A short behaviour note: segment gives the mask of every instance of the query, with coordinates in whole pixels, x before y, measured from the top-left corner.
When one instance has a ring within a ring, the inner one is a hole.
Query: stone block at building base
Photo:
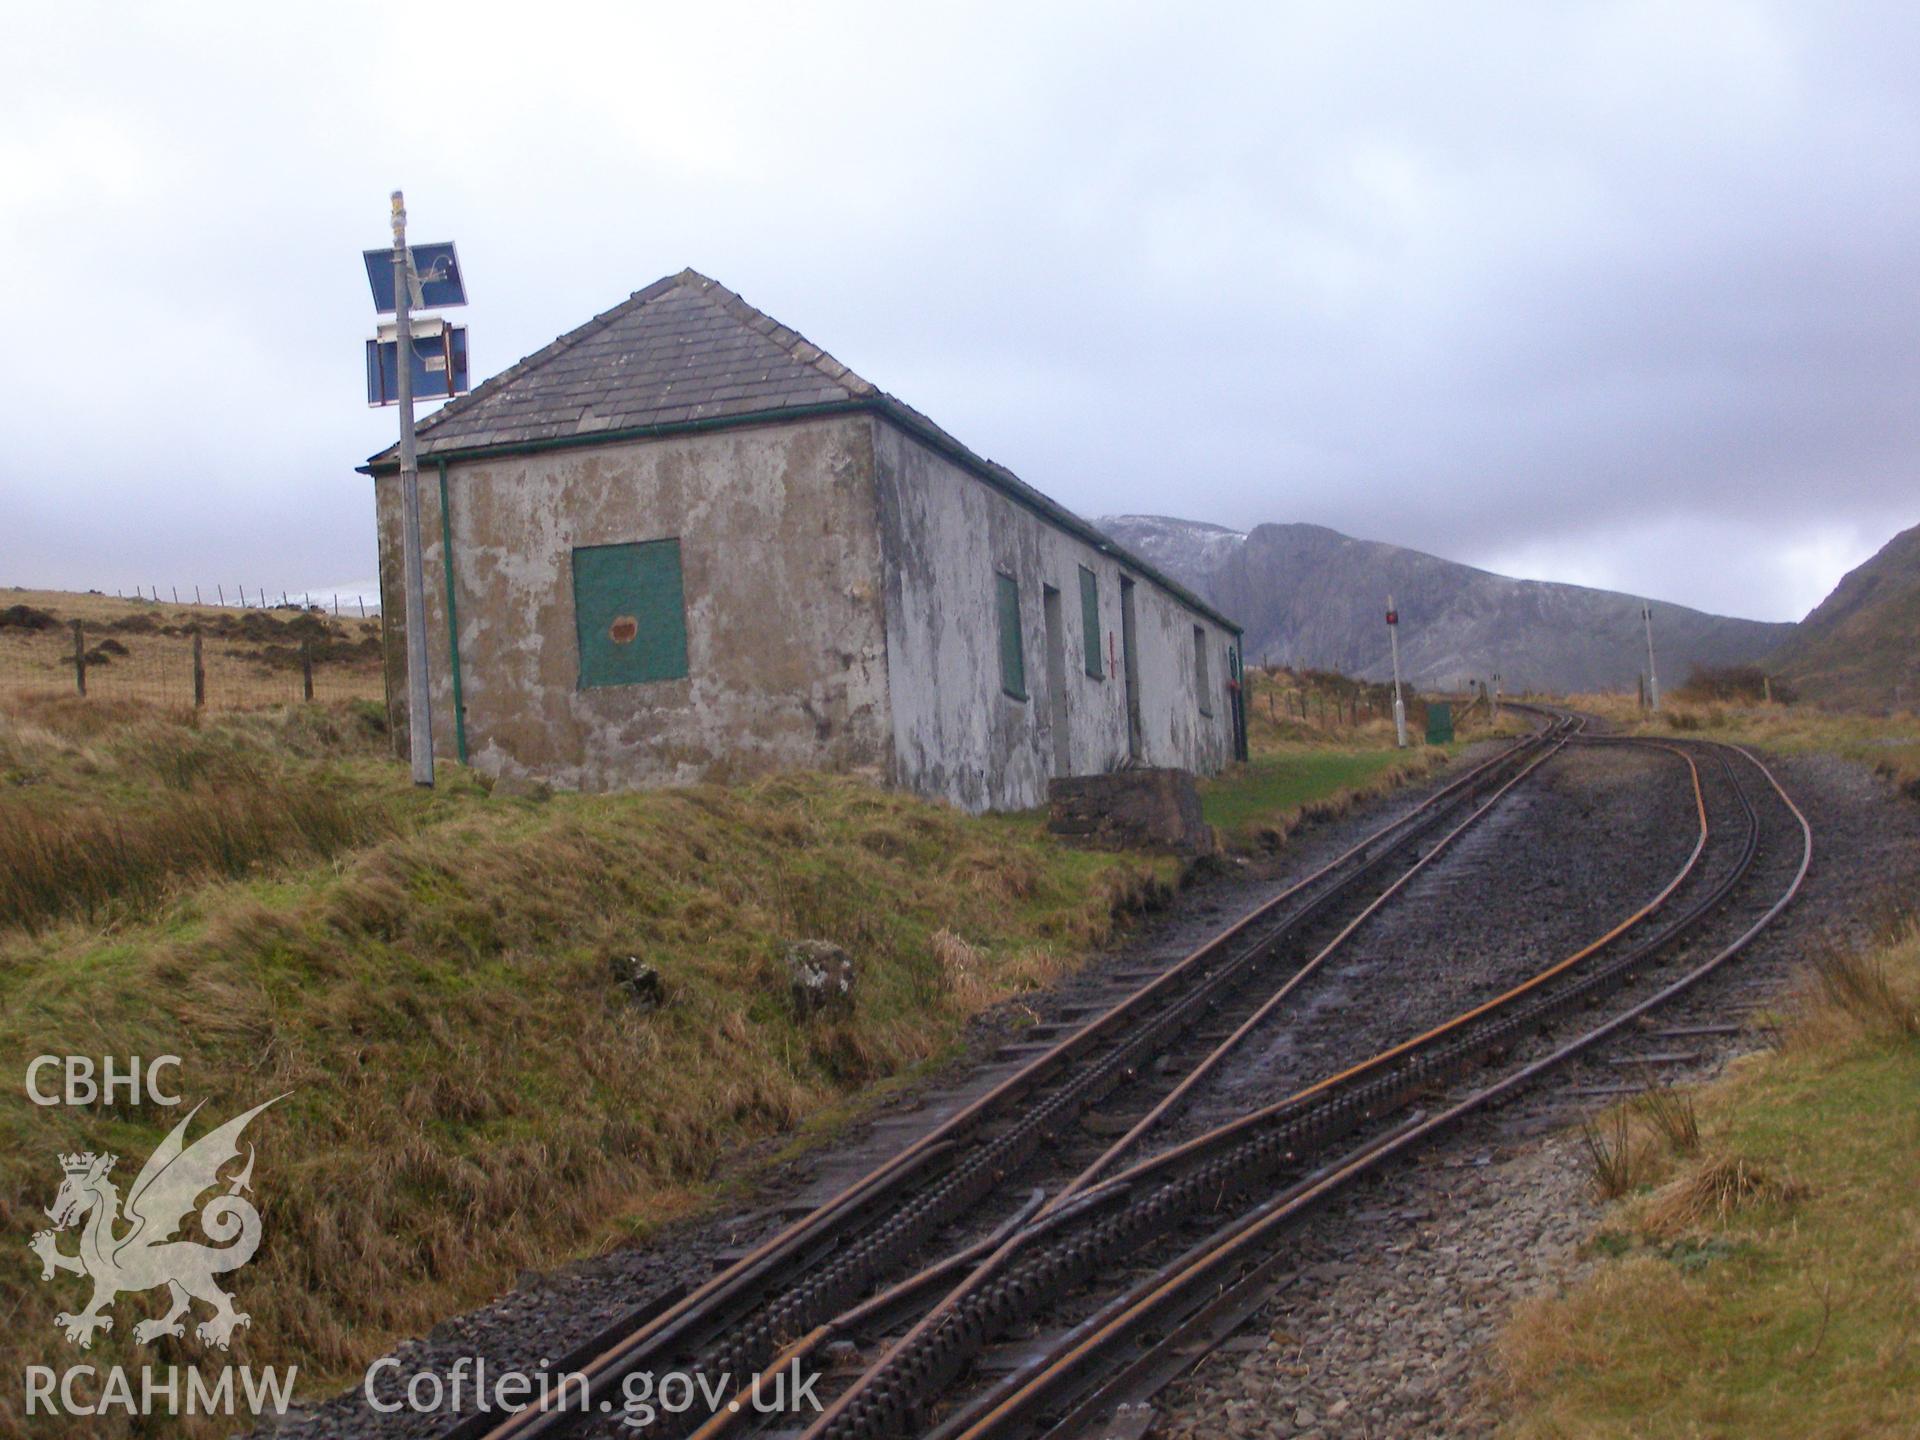
[[[1210,854],[1215,848],[1213,832],[1204,819],[1193,773],[1182,769],[1154,768],[1051,780],[1049,787],[1049,831],[1075,842],[1101,848],[1167,851],[1185,855]]]

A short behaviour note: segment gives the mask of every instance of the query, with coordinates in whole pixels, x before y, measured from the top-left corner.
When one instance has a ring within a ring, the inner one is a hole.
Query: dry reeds
[[[1775,1176],[1760,1165],[1736,1156],[1715,1158],[1697,1167],[1694,1171],[1657,1191],[1650,1199],[1641,1218],[1641,1226],[1648,1234],[1669,1236],[1708,1221],[1723,1225],[1737,1213],[1757,1206],[1790,1202],[1804,1194],[1804,1188],[1787,1179]]]
[[[1884,959],[1876,954],[1834,948],[1814,957],[1809,990],[1815,1006],[1847,1019],[1872,1038],[1886,1040],[1905,1040],[1920,1037],[1920,1004],[1897,988]],[[1818,1025],[1817,1017],[1809,1016],[1810,1023]]]
[[[1589,1178],[1601,1199],[1616,1199],[1630,1192],[1639,1182],[1638,1148],[1635,1144],[1628,1113],[1624,1108],[1616,1108],[1599,1123],[1587,1118],[1582,1121],[1581,1135]]]
[[[1696,1108],[1691,1095],[1657,1083],[1651,1084],[1634,1101],[1635,1107],[1675,1155],[1684,1155],[1698,1152],[1701,1138]]]

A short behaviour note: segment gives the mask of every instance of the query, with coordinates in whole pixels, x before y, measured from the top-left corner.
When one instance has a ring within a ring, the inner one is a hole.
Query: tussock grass
[[[1642,1180],[1644,1147],[1635,1133],[1625,1108],[1616,1108],[1600,1120],[1583,1119],[1581,1130],[1583,1156],[1590,1181],[1601,1199],[1615,1199],[1630,1193]]]
[[[1672,1154],[1688,1155],[1699,1151],[1701,1139],[1695,1102],[1690,1094],[1659,1083],[1650,1083],[1643,1093],[1635,1098],[1635,1107]]]
[[[1900,1019],[1920,996],[1920,936],[1903,922],[1869,956],[1823,957],[1785,1020],[1782,1045],[1738,1061],[1726,1077],[1696,1093],[1701,1153],[1652,1191],[1635,1190],[1604,1217],[1598,1269],[1568,1293],[1522,1303],[1498,1342],[1503,1435],[1521,1437],[1726,1434],[1768,1440],[1912,1433],[1911,1397],[1920,1391],[1920,1114],[1920,1039]]]
[[[235,878],[289,862],[323,860],[394,830],[394,814],[334,773],[303,763],[319,756],[371,750],[377,732],[362,712],[306,710],[201,723],[192,711],[153,710],[133,704],[63,699],[16,701],[0,709],[0,774],[12,783],[0,790],[0,928],[38,929],[65,916],[100,922],[150,915],[184,883],[206,878]]]
[[[1737,1156],[1721,1156],[1700,1164],[1688,1174],[1653,1193],[1639,1217],[1642,1233],[1654,1236],[1676,1236],[1705,1223],[1723,1225],[1740,1212],[1768,1204],[1781,1204],[1800,1198],[1803,1188],[1791,1180],[1775,1176],[1765,1166]]]
[[[284,1090],[290,1095],[251,1128],[266,1229],[260,1254],[234,1281],[254,1325],[234,1343],[243,1364],[299,1364],[308,1398],[358,1379],[359,1368],[397,1339],[500,1292],[519,1273],[629,1242],[719,1200],[745,1175],[750,1145],[815,1136],[954,1049],[968,1016],[1072,968],[1131,911],[1168,894],[1174,862],[1065,849],[1032,817],[975,817],[845,778],[791,775],[736,789],[496,800],[452,770],[431,797],[415,795],[402,770],[361,760],[354,713],[341,712],[331,739],[264,718],[200,728],[166,716],[135,717],[150,732],[79,731],[38,715],[7,732],[44,787],[64,795],[123,794],[156,812],[215,793],[226,755],[281,778],[315,777],[391,818],[388,827],[319,859],[289,851],[237,877],[181,870],[144,910],[126,902],[109,925],[76,912],[0,933],[0,1043],[8,1054],[182,1055],[181,1089],[215,1123]],[[84,1300],[74,1276],[46,1285],[25,1245],[59,1184],[58,1152],[109,1148],[137,1167],[178,1114],[119,1103],[86,1111],[38,1110],[15,1087],[0,1095],[0,1229],[22,1243],[0,1247],[0,1368],[69,1363],[51,1316]],[[797,1022],[788,1009],[779,944],[803,936],[845,945],[859,968],[854,1015]],[[197,1348],[136,1349],[128,1334],[154,1298],[122,1304],[119,1323],[87,1357],[93,1364],[192,1362]],[[666,1003],[644,1011],[616,984],[611,962],[631,955],[658,969]],[[82,1420],[58,1435],[124,1435],[124,1424]],[[0,1432],[18,1424],[17,1394],[0,1396]]]
[[[152,813],[127,815],[93,809],[54,819],[30,813],[0,814],[0,924],[37,928],[53,918],[73,914],[91,920],[122,914],[150,912],[182,875],[239,877],[258,867],[297,858],[320,859],[368,840],[387,827],[383,814],[327,790],[278,784],[262,779],[182,795]]]
[[[1852,1028],[1874,1040],[1898,1041],[1920,1038],[1920,1000],[1897,981],[1885,955],[1834,947],[1816,956],[1802,999],[1802,1022],[1788,1032],[1789,1036],[1815,1048],[1836,1044],[1836,1032]],[[1915,936],[1910,922],[1905,937],[1910,944]]]

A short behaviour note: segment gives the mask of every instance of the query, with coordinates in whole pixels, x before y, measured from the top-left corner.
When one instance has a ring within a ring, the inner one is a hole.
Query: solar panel
[[[410,297],[412,308],[437,309],[468,304],[462,275],[453,241],[410,246],[410,252],[417,282]],[[395,312],[393,252],[389,248],[362,251],[377,312],[385,314]]]

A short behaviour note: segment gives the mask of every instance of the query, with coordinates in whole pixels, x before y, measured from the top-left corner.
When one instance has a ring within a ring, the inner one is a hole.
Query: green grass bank
[[[1920,1383],[1920,1039],[1920,933],[1909,919],[1868,954],[1824,956],[1782,1023],[1779,1047],[1744,1058],[1723,1079],[1690,1097],[1699,1139],[1636,1109],[1621,1132],[1601,1126],[1614,1159],[1609,1187],[1627,1192],[1609,1210],[1593,1242],[1598,1269],[1568,1293],[1523,1306],[1502,1341],[1508,1437],[1740,1436],[1747,1440],[1914,1436]]]

